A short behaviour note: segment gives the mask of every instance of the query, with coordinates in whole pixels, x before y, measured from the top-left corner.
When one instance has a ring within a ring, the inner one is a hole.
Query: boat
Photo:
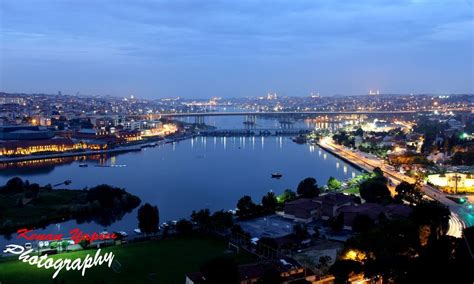
[[[282,174],[278,172],[275,172],[271,174],[271,177],[274,178],[278,178],[278,179],[282,177],[283,175]]]
[[[115,168],[122,167],[127,167],[127,165],[123,164],[118,164],[116,165],[111,165],[111,167],[117,167]]]
[[[140,235],[142,234],[141,230],[137,228],[137,229],[132,230],[137,234]]]
[[[81,163],[80,165],[79,163],[79,167],[88,167],[88,164]]]

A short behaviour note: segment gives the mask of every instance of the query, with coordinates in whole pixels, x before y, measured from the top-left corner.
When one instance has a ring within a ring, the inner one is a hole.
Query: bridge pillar
[[[293,123],[292,121],[288,119],[289,120],[281,120],[279,121],[280,125],[280,127],[284,129],[288,129],[293,128]]]
[[[256,115],[246,115],[243,123],[245,124],[246,128],[254,128],[254,127],[256,124]]]
[[[204,116],[196,116],[194,117],[195,119],[195,124],[203,124],[205,123],[204,118]]]

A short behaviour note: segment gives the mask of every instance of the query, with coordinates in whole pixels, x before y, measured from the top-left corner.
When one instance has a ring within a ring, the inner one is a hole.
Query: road
[[[352,163],[368,171],[372,171],[376,167],[381,168],[387,178],[395,185],[403,181],[411,183],[415,183],[415,179],[402,174],[394,169],[390,166],[385,164],[385,161],[373,156],[363,153],[357,151],[353,151],[343,146],[333,143],[332,139],[327,137],[322,139],[321,139],[319,143],[322,148],[327,150],[350,161]],[[446,194],[431,186],[427,185],[423,185],[422,189],[425,195],[432,199],[436,200],[449,207],[451,213],[451,217],[449,223],[449,229],[447,234],[456,237],[461,237],[463,229],[474,225],[474,213],[467,207],[471,204],[459,204],[450,199],[448,199]]]

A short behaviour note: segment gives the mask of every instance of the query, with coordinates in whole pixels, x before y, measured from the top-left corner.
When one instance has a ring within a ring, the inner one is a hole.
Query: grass
[[[198,271],[202,263],[217,256],[229,255],[234,256],[238,263],[245,263],[250,262],[254,259],[252,255],[244,253],[235,254],[227,251],[227,244],[223,241],[207,238],[194,238],[192,239],[177,239],[145,242],[119,246],[104,248],[100,254],[111,251],[115,254],[115,258],[122,266],[120,272],[115,272],[105,265],[88,269],[84,277],[80,276],[80,271],[68,271],[62,270],[59,274],[56,282],[51,277],[54,272],[53,268],[48,270],[20,262],[16,260],[0,261],[0,283],[5,284],[16,283],[177,283],[181,284],[185,282],[185,273],[189,272]],[[94,255],[97,250],[87,250],[56,255],[52,258],[69,258],[74,259],[79,257],[84,258],[86,254]]]

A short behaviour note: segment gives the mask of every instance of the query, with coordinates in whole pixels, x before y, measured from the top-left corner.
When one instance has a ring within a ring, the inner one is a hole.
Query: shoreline
[[[194,137],[194,135],[188,135],[183,137],[178,137],[170,139],[165,139],[157,141],[148,141],[132,145],[124,146],[120,146],[116,148],[103,150],[99,150],[95,151],[91,150],[80,152],[67,152],[52,154],[35,155],[16,157],[0,158],[0,164],[5,163],[12,163],[25,161],[38,160],[43,160],[56,158],[60,158],[82,156],[87,156],[100,154],[117,153],[123,153],[127,152],[140,151],[144,148],[149,147],[153,147],[166,144],[184,140],[190,138]]]
[[[371,172],[372,170],[373,169],[368,170],[370,169],[365,168],[354,161],[342,155],[340,155],[332,149],[323,145],[319,142],[316,142],[316,145],[322,149],[335,157],[336,157],[348,163],[359,170],[365,172]]]

